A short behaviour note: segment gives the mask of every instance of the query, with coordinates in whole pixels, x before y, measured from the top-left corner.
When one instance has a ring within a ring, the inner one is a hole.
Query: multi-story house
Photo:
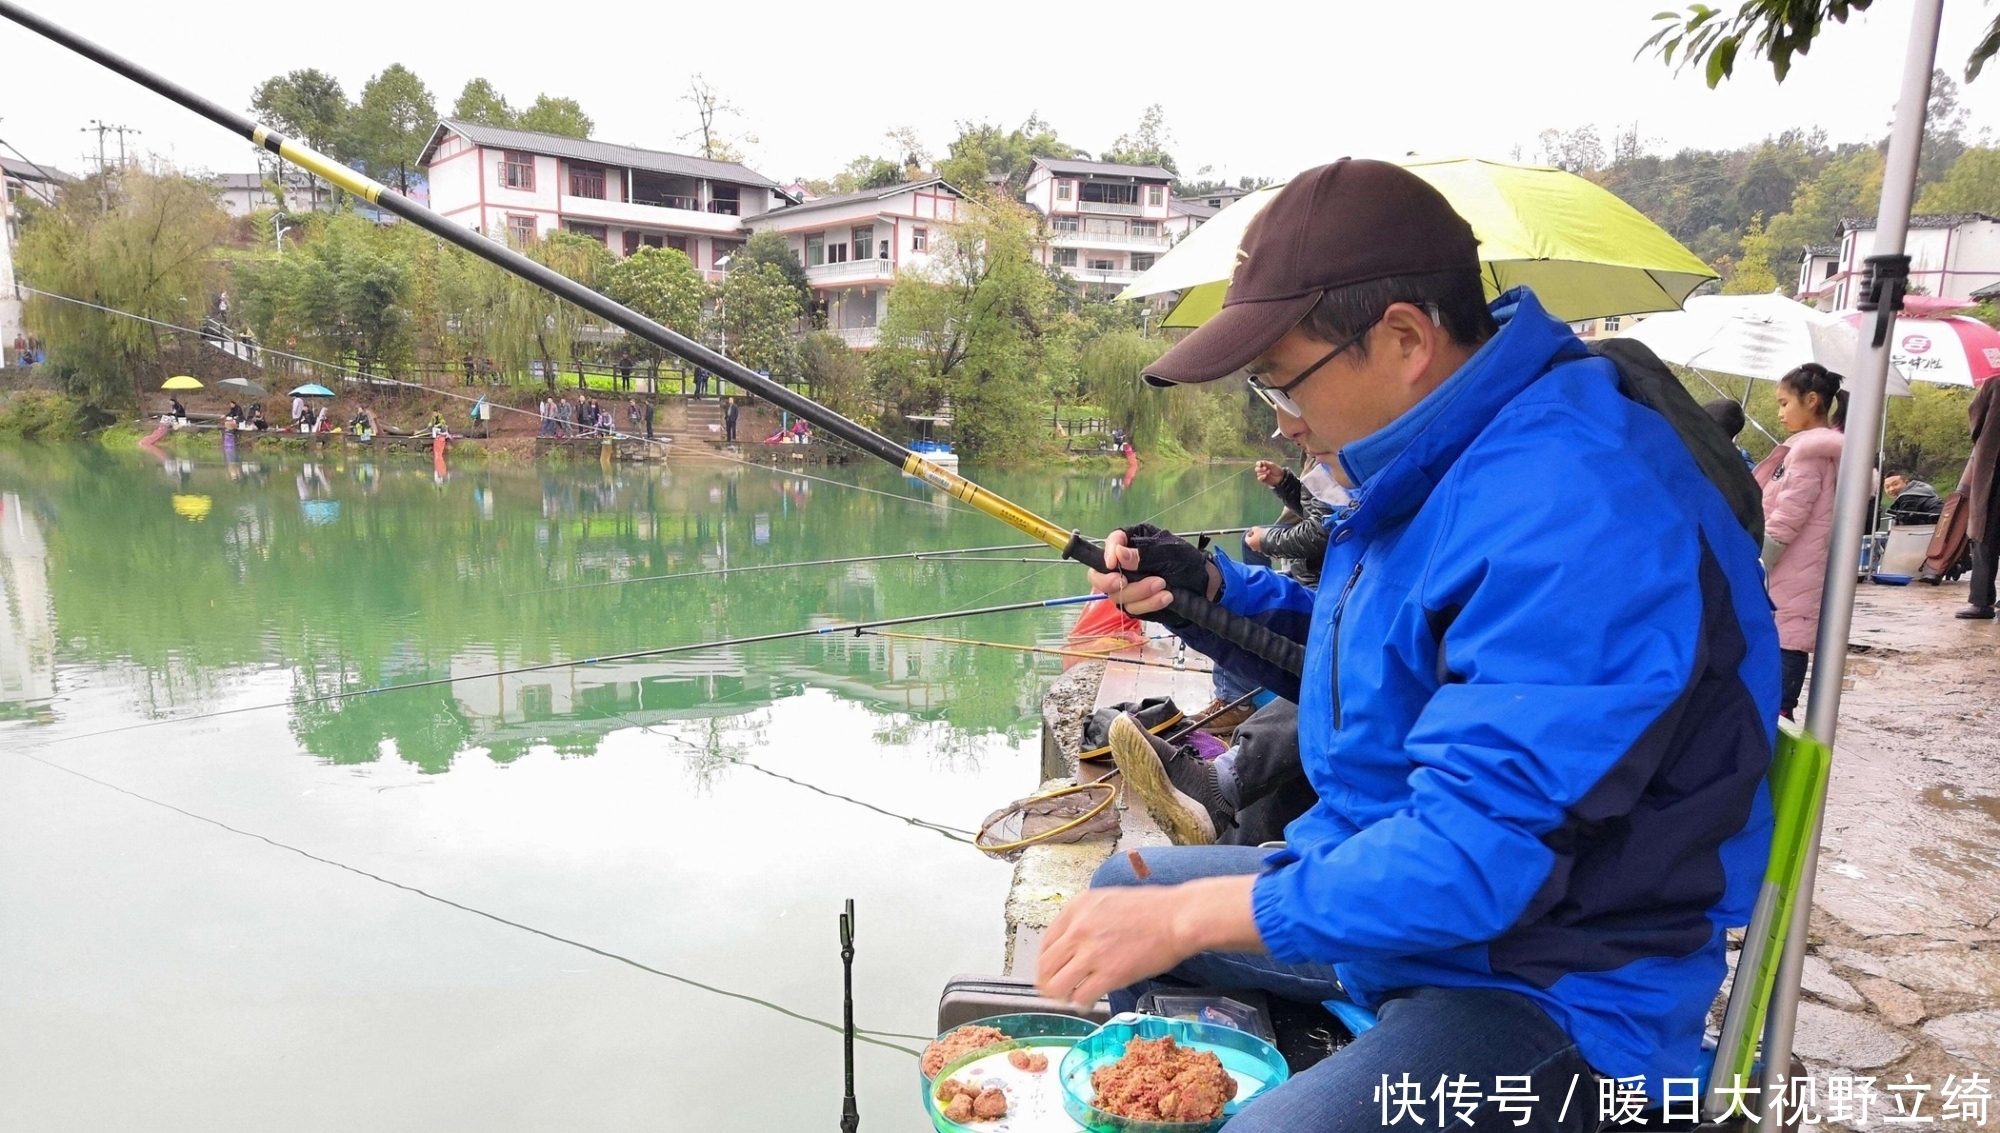
[[[744,219],[749,231],[774,230],[788,238],[822,307],[828,329],[858,349],[875,346],[889,288],[901,269],[922,269],[944,225],[959,221],[963,194],[941,179],[932,179],[818,198]]]
[[[1911,260],[1909,279],[1913,289],[1940,298],[1971,301],[1974,292],[2000,281],[2000,217],[1974,213],[1911,216],[1905,251]],[[1859,304],[1866,271],[1865,259],[1874,252],[1875,218],[1843,219],[1841,242],[1832,249],[1812,248],[1801,254],[1797,298],[1826,311],[1850,310]]]
[[[647,245],[683,251],[710,279],[720,279],[719,265],[742,244],[745,223],[788,201],[775,182],[740,164],[549,134],[493,127],[447,118],[436,127],[417,162],[427,169],[432,209],[451,219],[492,236],[521,241],[561,229],[603,241],[615,254],[628,255]]]
[[[1036,158],[1024,186],[1024,200],[1048,218],[1051,234],[1045,260],[1087,286],[1122,289],[1159,258],[1177,235],[1200,223],[1193,216],[1173,212],[1172,174],[1164,168],[1088,161]]]

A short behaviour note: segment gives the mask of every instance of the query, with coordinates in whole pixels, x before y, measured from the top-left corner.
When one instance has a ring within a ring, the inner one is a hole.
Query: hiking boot
[[[1149,734],[1131,714],[1121,714],[1111,727],[1109,738],[1114,761],[1123,777],[1128,797],[1135,795],[1177,845],[1203,845],[1215,843],[1218,826],[1232,817],[1221,797],[1214,768],[1185,747],[1177,747]]]
[[[1203,731],[1221,738],[1226,742],[1232,737],[1235,729],[1256,712],[1257,706],[1252,702],[1247,701],[1232,708],[1229,702],[1217,697],[1192,718],[1210,717],[1198,727]]]
[[[1956,618],[1966,620],[1991,620],[1995,618],[1995,606],[1985,606],[1971,605],[1955,613]]]

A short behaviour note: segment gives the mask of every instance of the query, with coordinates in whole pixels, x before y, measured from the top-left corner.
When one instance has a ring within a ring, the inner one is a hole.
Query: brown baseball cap
[[[1460,269],[1478,271],[1477,241],[1470,226],[1433,186],[1401,166],[1381,161],[1345,158],[1304,172],[1280,190],[1246,229],[1222,309],[1144,370],[1144,378],[1153,385],[1208,382],[1235,373],[1269,348],[1304,318],[1324,291],[1389,277]]]

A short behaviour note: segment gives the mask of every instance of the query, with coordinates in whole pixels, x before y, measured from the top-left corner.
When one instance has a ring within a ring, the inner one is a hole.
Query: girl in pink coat
[[[1841,389],[1842,376],[1810,362],[1791,371],[1778,383],[1777,398],[1781,425],[1789,435],[1754,471],[1763,491],[1767,588],[1775,609],[1781,651],[1783,716],[1792,718],[1805,681],[1808,654],[1814,648],[1822,589],[1826,573],[1831,522],[1848,394]]]

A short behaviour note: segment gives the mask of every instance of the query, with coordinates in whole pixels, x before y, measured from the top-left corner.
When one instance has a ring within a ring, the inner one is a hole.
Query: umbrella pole
[[[1891,331],[1902,300],[1909,261],[1904,253],[1940,24],[1942,0],[1914,0],[1912,24],[1887,157],[1874,254],[1869,257],[1870,283],[1863,309],[1875,312],[1871,327],[1865,327],[1856,358],[1831,533],[1806,720],[1807,731],[1830,747],[1834,744],[1856,586],[1858,561],[1878,451],[1854,442],[1857,437],[1877,437],[1884,417]],[[1824,811],[1821,806],[1807,850],[1795,908],[1775,986],[1764,1039],[1763,1097],[1783,1099],[1789,1074]]]

